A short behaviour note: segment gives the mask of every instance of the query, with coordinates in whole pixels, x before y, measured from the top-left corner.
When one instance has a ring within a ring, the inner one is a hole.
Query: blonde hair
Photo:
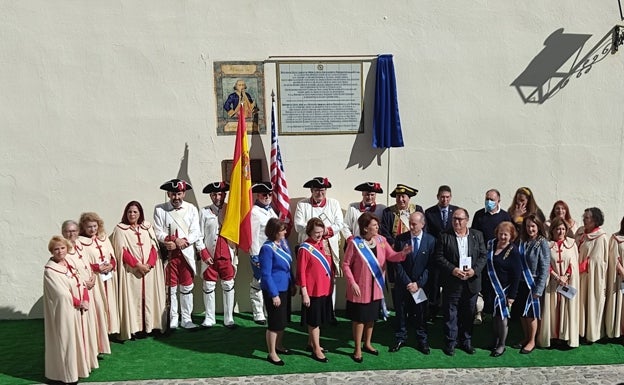
[[[87,236],[86,231],[86,226],[87,222],[97,222],[98,228],[97,234],[98,238],[104,237],[106,233],[104,227],[104,222],[98,214],[94,212],[85,212],[81,214],[79,221],[80,227],[80,236]]]
[[[61,244],[65,245],[68,251],[71,250],[72,246],[70,242],[66,239],[60,235],[56,235],[52,237],[48,243],[48,250],[51,254],[54,248],[57,244]]]

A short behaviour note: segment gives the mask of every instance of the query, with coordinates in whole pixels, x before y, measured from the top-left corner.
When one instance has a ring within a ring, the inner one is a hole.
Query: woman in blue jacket
[[[285,362],[279,358],[278,354],[290,355],[290,351],[283,346],[283,334],[287,321],[287,300],[291,287],[293,287],[294,279],[291,268],[292,258],[288,245],[285,239],[286,231],[286,225],[276,218],[272,218],[266,224],[265,233],[268,239],[262,246],[259,253],[259,257],[261,273],[261,285],[264,301],[267,311],[267,324],[266,339],[268,351],[267,361],[278,366],[283,366]]]

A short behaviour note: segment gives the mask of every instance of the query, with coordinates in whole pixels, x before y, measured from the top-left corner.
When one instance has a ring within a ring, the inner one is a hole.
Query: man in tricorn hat
[[[304,184],[303,188],[310,188],[311,196],[309,199],[304,199],[298,202],[296,207],[294,219],[294,225],[298,235],[299,244],[307,238],[306,229],[307,222],[312,218],[316,217],[322,220],[326,226],[325,229],[324,239],[326,252],[331,254],[337,276],[343,275],[340,268],[339,247],[340,234],[344,229],[344,221],[342,212],[339,202],[335,199],[325,197],[327,189],[333,187],[326,177],[315,177]],[[335,309],[335,279],[334,281],[334,289],[332,295],[332,303]],[[337,321],[333,315],[331,322],[335,324]]]
[[[410,198],[414,196],[418,193],[417,189],[408,186],[404,184],[398,184],[390,194],[396,200],[396,204],[388,207],[383,211],[380,227],[380,234],[384,236],[392,246],[394,243],[394,238],[398,235],[410,230],[409,229],[409,215],[414,212],[418,211],[424,214],[423,208],[419,205],[410,203]]]
[[[224,323],[226,328],[235,328],[233,313],[235,304],[234,278],[236,273],[236,264],[235,245],[223,238],[219,234],[226,208],[225,201],[226,195],[229,190],[229,183],[222,181],[217,181],[205,186],[202,192],[211,196],[212,204],[200,210],[200,225],[203,235],[203,242],[213,258],[208,260],[203,260],[202,269],[205,316],[202,326],[211,327],[216,323],[215,304],[215,293],[217,280],[221,278],[221,285],[223,293]]]
[[[250,259],[253,275],[250,285],[250,298],[254,322],[263,325],[267,322],[264,312],[264,303],[260,284],[261,272],[259,262],[259,253],[262,246],[267,239],[265,232],[265,228],[269,219],[278,217],[271,204],[273,187],[271,182],[258,182],[252,186],[252,191],[255,195],[255,201],[251,211],[251,233],[252,241],[250,251]]]
[[[355,202],[350,204],[346,211],[344,222],[345,222],[345,230],[344,234],[346,238],[353,236],[359,236],[360,234],[359,226],[357,222],[362,213],[369,212],[375,214],[380,221],[381,219],[383,211],[386,207],[385,205],[376,203],[376,194],[384,193],[379,182],[364,182],[355,187],[354,191],[360,191],[363,199],[359,202]]]
[[[192,189],[189,183],[180,179],[173,179],[160,186],[160,189],[167,191],[168,202],[157,205],[154,210],[154,227],[156,238],[168,250],[167,279],[167,284],[170,288],[170,328],[175,329],[179,325],[188,329],[198,327],[192,321],[191,316],[193,308],[193,278],[196,272],[194,243],[201,239],[198,211],[196,207],[184,201],[186,191]],[[178,318],[178,290],[180,294],[180,301],[181,325]]]

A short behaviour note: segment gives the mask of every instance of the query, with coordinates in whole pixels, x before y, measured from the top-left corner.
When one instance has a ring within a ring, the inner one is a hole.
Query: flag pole
[[[390,156],[391,148],[387,148],[387,176],[386,187],[387,185],[386,194],[386,204],[387,208],[390,205],[389,200],[389,192],[391,191],[390,180]]]

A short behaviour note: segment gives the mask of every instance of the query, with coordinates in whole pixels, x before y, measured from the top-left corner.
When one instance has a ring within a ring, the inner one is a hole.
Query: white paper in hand
[[[422,289],[420,289],[413,293],[411,293],[416,304],[422,303],[423,302],[427,300],[427,297],[424,290]]]
[[[556,290],[557,292],[561,294],[565,297],[569,299],[573,299],[577,293],[577,289],[573,287],[568,285],[566,286],[559,285]]]

